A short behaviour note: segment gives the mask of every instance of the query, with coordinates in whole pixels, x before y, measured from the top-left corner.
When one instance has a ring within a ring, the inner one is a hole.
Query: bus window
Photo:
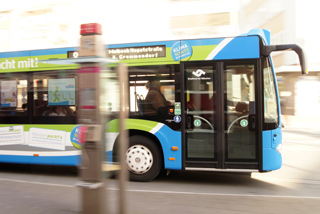
[[[26,116],[27,114],[27,99],[28,101],[27,92],[27,75],[23,73],[9,73],[7,74],[0,74],[0,89],[1,95],[0,112],[0,116]]]
[[[252,65],[228,65],[227,68],[226,78],[227,82],[227,93],[226,100],[227,104],[231,103],[235,104],[239,102],[245,102],[254,101],[254,75],[253,77],[254,66]]]
[[[264,61],[263,77],[264,85],[264,130],[270,130],[278,128],[279,120],[278,107],[276,89],[275,82],[273,74],[271,65],[269,59],[266,58]]]
[[[175,101],[175,90],[174,81],[173,66],[167,66],[158,66],[130,67],[129,70],[130,92],[130,112],[137,115],[158,115],[161,109],[172,105]],[[167,112],[166,110],[163,111]]]
[[[34,115],[37,116],[41,116],[46,112],[44,111],[49,110],[49,108],[47,104],[47,100],[48,94],[47,90],[45,88],[47,85],[47,79],[35,79],[33,82],[34,101]]]
[[[187,94],[186,98],[187,104],[187,111],[193,111],[197,110],[198,112],[201,111],[201,114],[206,114],[205,111],[210,111],[215,110],[214,94],[215,88],[213,84],[214,74],[216,72],[212,65],[210,66],[200,66],[202,67],[197,66],[191,66],[186,69],[187,83]],[[202,76],[201,80],[194,74],[197,73]]]
[[[118,77],[115,71],[111,70],[114,72],[107,72],[101,73],[100,80],[100,84],[101,88],[100,93],[100,108],[101,112],[104,112],[104,114],[108,114],[110,118],[116,118],[118,113],[120,110],[120,96],[119,98],[120,91],[119,86]]]
[[[73,70],[65,72],[61,71],[60,72],[54,71],[46,71],[34,73],[32,85],[31,89],[33,92],[34,103],[33,101],[34,115],[36,117],[40,117],[52,115],[57,114],[55,111],[59,105],[58,109],[62,109],[64,111],[59,115],[70,116],[74,116],[75,114],[77,101],[76,98],[76,77],[76,72]]]

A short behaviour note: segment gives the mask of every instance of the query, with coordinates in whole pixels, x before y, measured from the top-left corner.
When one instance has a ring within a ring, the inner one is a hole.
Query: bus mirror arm
[[[264,46],[263,51],[263,55],[267,57],[268,56],[272,53],[271,52],[277,51],[281,51],[290,50],[295,51],[299,58],[301,70],[302,74],[306,74],[308,73],[307,64],[305,58],[304,52],[302,48],[298,45],[294,44],[287,44],[283,45],[268,45]]]

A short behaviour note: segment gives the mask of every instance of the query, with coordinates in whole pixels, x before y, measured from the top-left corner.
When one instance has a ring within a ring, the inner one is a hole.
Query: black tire
[[[139,135],[129,137],[129,147],[125,155],[125,162],[130,173],[130,180],[134,181],[138,181],[145,182],[151,181],[158,176],[162,168],[163,159],[162,154],[158,146],[152,140],[147,137]]]

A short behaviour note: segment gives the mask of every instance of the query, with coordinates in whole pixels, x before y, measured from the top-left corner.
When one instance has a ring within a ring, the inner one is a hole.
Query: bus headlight
[[[282,148],[283,148],[282,144],[279,144],[276,149],[281,155],[282,153]]]

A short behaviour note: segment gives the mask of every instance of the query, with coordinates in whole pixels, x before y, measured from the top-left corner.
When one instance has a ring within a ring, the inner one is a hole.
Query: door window
[[[226,159],[230,161],[234,161],[246,159],[247,160],[256,160],[256,137],[254,131],[249,131],[249,115],[255,115],[255,83],[254,76],[255,66],[252,64],[226,64],[224,74],[225,82],[224,106],[225,116],[225,130],[226,152]]]
[[[185,89],[186,111],[188,116],[187,120],[189,120],[194,124],[191,124],[191,128],[186,131],[187,151],[187,158],[190,159],[198,158],[205,159],[212,159],[216,158],[216,148],[215,141],[216,143],[215,120],[215,106],[216,102],[214,77],[216,72],[215,65],[211,65],[207,66],[200,65],[191,66],[186,66],[185,73],[186,91]]]

